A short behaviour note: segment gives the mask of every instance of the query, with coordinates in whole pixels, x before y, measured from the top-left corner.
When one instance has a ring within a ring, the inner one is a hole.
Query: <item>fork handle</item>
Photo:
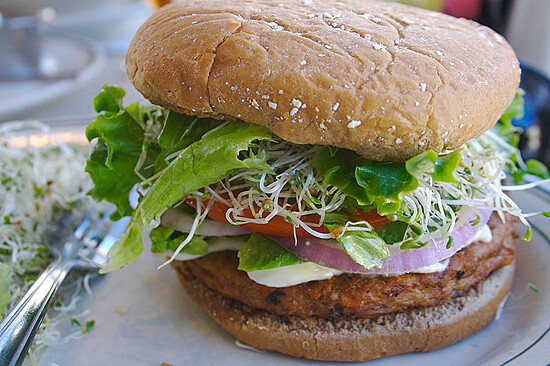
[[[70,262],[59,260],[49,265],[46,270],[42,273],[18,303],[14,309],[6,316],[0,324],[0,365],[13,366],[17,366],[21,365],[27,353],[27,351],[60,285],[63,281],[71,268]]]

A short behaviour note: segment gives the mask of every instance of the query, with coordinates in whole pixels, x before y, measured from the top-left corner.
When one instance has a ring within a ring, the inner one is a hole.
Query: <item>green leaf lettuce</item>
[[[250,237],[242,249],[238,252],[239,262],[238,269],[249,272],[251,271],[276,268],[305,262],[297,257],[263,234],[255,232]]]
[[[250,168],[271,171],[266,162],[266,156],[260,153],[254,154],[252,150],[254,140],[271,140],[271,133],[266,129],[259,126],[252,126],[242,122],[231,122],[190,145],[181,151],[160,174],[147,193],[140,201],[133,213],[125,233],[115,244],[109,252],[110,258],[108,263],[101,269],[102,274],[121,267],[136,259],[143,249],[141,233],[155,219],[159,219],[161,214],[168,208],[180,201],[187,193],[202,188],[223,178],[235,169]],[[243,152],[248,152],[246,157],[239,156]]]

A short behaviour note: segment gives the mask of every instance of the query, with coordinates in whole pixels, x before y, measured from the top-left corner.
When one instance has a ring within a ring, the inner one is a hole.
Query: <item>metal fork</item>
[[[71,269],[76,268],[87,270],[93,270],[106,263],[107,259],[107,253],[117,239],[125,230],[127,220],[111,223],[108,215],[100,215],[96,212],[89,211],[78,220],[74,220],[70,213],[61,214],[49,236],[48,243],[58,255],[57,259],[48,266],[18,303],[0,324],[0,365],[7,366],[17,366],[22,364],[28,349],[59,287]]]

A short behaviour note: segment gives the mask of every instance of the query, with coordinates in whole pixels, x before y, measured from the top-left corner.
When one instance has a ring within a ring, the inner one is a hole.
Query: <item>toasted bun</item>
[[[331,361],[362,361],[404,353],[431,351],[454,343],[465,338],[483,328],[493,319],[500,305],[511,289],[515,265],[513,263],[496,271],[470,291],[466,296],[457,298],[442,306],[414,310],[401,313],[382,316],[374,319],[343,318],[333,321],[315,317],[301,318],[295,316],[279,317],[262,310],[251,309],[238,302],[225,298],[217,292],[207,287],[183,266],[176,266],[180,280],[188,293],[211,317],[236,338],[254,348],[279,352],[298,357]]]
[[[313,1],[310,6],[299,0],[278,1],[188,0],[161,8],[139,29],[129,47],[126,60],[128,74],[137,89],[152,102],[186,114],[256,123],[267,127],[283,139],[296,143],[330,145],[351,149],[371,160],[404,160],[428,149],[438,152],[455,149],[490,128],[502,114],[513,98],[519,84],[520,69],[514,52],[502,37],[491,30],[474,22],[399,4],[361,0],[342,0],[338,2]]]

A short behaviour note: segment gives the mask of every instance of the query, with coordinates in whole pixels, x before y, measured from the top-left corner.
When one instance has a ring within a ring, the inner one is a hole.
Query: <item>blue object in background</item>
[[[550,79],[534,68],[522,62],[521,64],[522,74],[520,87],[526,91],[524,98],[525,104],[525,112],[523,118],[511,121],[513,124],[524,129],[524,134],[520,142],[520,148],[525,159],[534,158],[543,162],[550,168]]]

